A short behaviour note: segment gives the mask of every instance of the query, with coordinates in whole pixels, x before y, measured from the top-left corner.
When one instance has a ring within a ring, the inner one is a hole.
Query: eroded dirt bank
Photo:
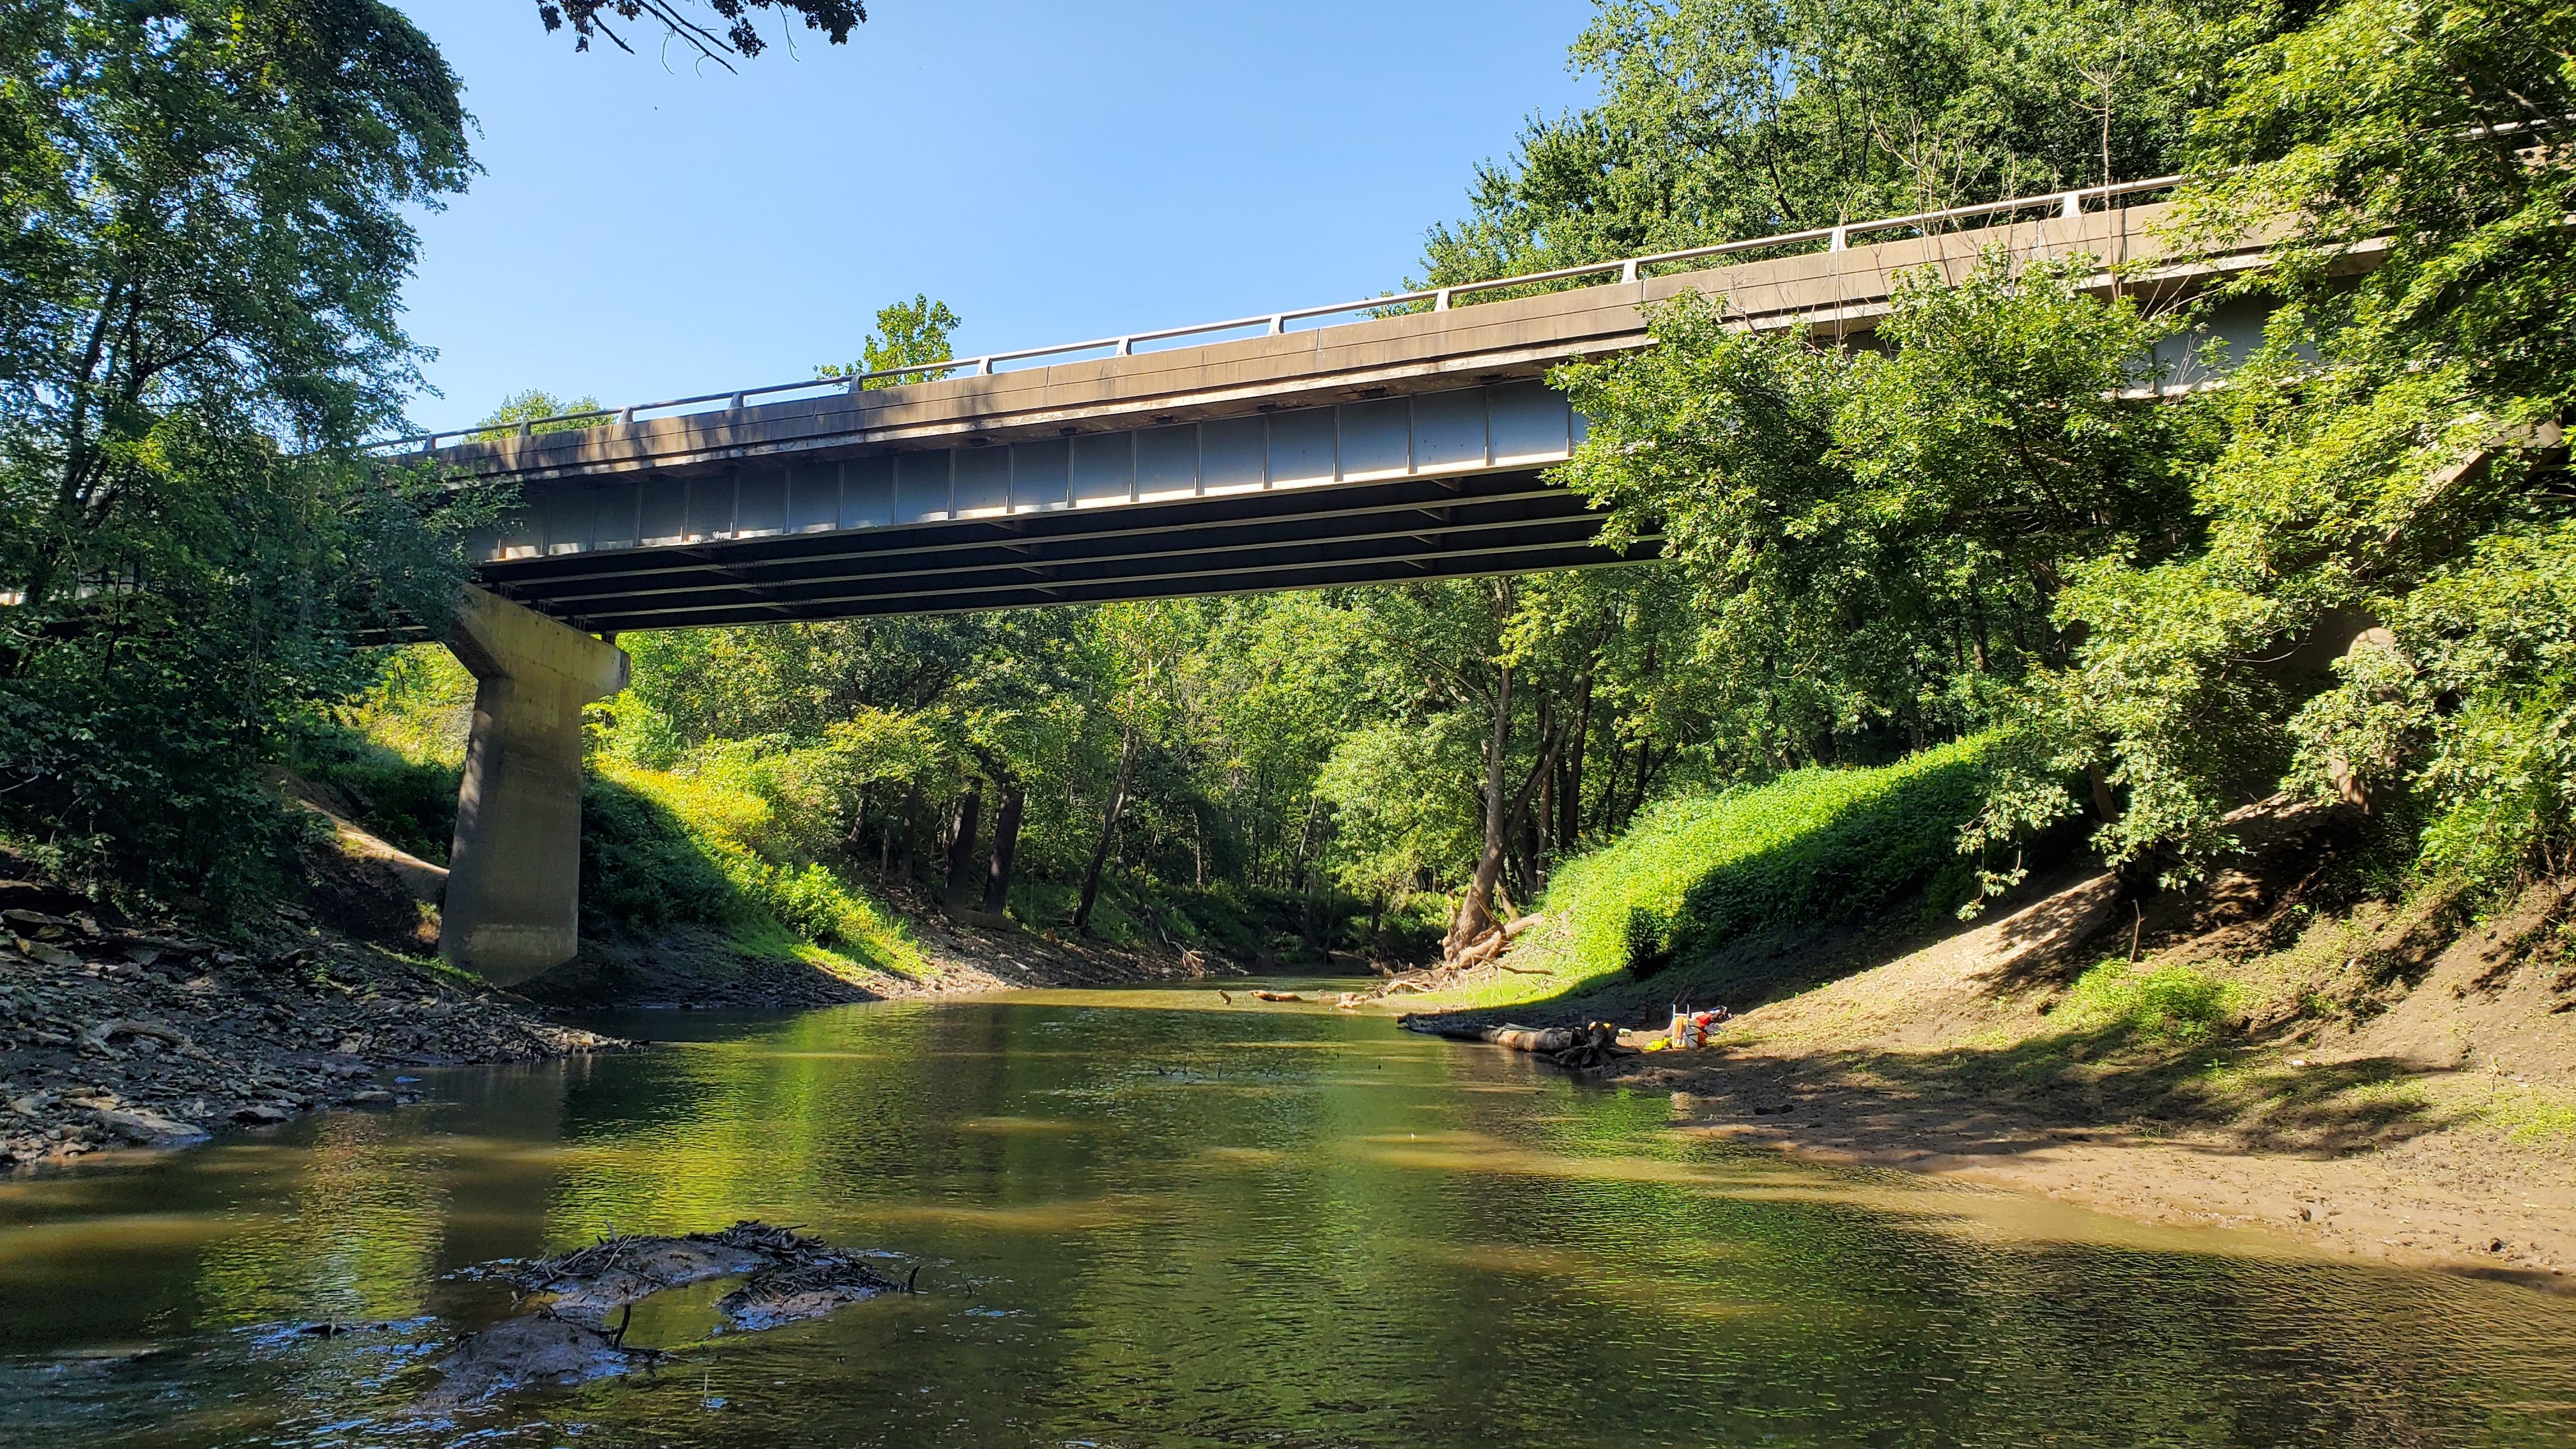
[[[927,907],[905,917],[922,964],[910,970],[804,958],[787,949],[758,953],[707,929],[681,929],[647,941],[598,934],[586,939],[580,958],[519,988],[530,1000],[561,1011],[618,1006],[652,1009],[792,1009],[871,1001],[921,998],[1025,988],[1128,985],[1244,974],[1244,968],[1216,956],[1161,947],[1131,948],[1062,940],[1013,927],[993,928],[954,921]]]
[[[1837,1161],[1955,1175],[2151,1220],[2269,1230],[2333,1250],[2576,1291],[2576,972],[2565,951],[2576,882],[2537,885],[2512,907],[2473,924],[2379,903],[2333,906],[2313,886],[2334,848],[2331,818],[2290,810],[2247,822],[2262,848],[2202,889],[2128,901],[2107,874],[2061,875],[2012,915],[1930,940],[1865,932],[1755,943],[1699,977],[1625,978],[1489,1015],[1536,1023],[1602,1018],[1641,1025],[1681,998],[1740,1010],[1705,1049],[1622,1055],[1599,1070],[1601,1079],[1673,1092],[1680,1127]]]

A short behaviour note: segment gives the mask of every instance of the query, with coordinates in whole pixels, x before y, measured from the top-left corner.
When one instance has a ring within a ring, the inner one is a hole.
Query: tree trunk
[[[1085,875],[1072,925],[1077,933],[1085,931],[1094,907],[1101,878],[1132,783],[1136,762],[1138,741],[1135,726],[1129,725],[1123,734],[1120,760],[1114,791],[1101,834]]]
[[[1290,891],[1303,890],[1305,881],[1304,868],[1310,838],[1315,820],[1318,799],[1311,794],[1303,818],[1286,885]]]
[[[947,876],[944,903],[952,909],[963,905],[970,897],[975,851],[981,808],[981,782],[971,782],[958,804],[947,864]]]
[[[1003,785],[994,825],[994,834],[982,907],[988,914],[1005,911],[1019,832],[1025,804],[1025,788],[1016,780]]]
[[[923,802],[917,785],[908,786],[902,805],[900,818],[895,829],[895,849],[894,864],[899,874],[908,881],[914,875],[916,863],[916,836]]]
[[[2087,774],[2094,805],[2101,818],[2107,823],[2118,824],[2122,814],[2104,771],[2099,764],[2087,764]]]
[[[1616,810],[1624,755],[1614,731],[1609,740],[1609,772],[1602,793],[1597,825],[1604,838],[1616,832]]]
[[[1483,846],[1469,889],[1451,926],[1445,954],[1453,956],[1495,928],[1492,905],[1496,883],[1502,870],[1506,843],[1504,776],[1510,724],[1512,672],[1508,665],[1500,670],[1498,687],[1494,696],[1494,716],[1486,751]]]

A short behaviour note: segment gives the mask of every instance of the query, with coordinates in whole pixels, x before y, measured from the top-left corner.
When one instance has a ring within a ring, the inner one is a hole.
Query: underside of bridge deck
[[[486,565],[489,586],[538,610],[595,631],[949,612],[1152,597],[1177,597],[1456,577],[1645,561],[1659,550],[1653,537],[1614,551],[1595,543],[1601,518],[1581,498],[1530,470],[1436,479],[1420,478],[1125,506],[1113,514],[1069,510],[658,548],[535,557]]]

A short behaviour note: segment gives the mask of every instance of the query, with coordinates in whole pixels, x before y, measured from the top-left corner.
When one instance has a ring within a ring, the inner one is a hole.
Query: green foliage
[[[1570,935],[1575,958],[1590,973],[1626,967],[1642,975],[1708,951],[1745,932],[1841,919],[1880,909],[1934,883],[1957,858],[1956,831],[1980,798],[1991,739],[1977,738],[1931,749],[1894,766],[1865,769],[1808,769],[1709,796],[1677,796],[1650,809],[1620,838],[1559,868],[1541,908]]]
[[[2438,572],[2396,605],[2387,641],[2370,640],[2339,662],[2340,684],[2308,702],[2290,722],[2300,748],[2295,776],[2322,795],[2338,774],[2371,788],[2422,791],[2432,818],[2424,842],[2424,870],[2501,890],[2520,886],[2536,871],[2563,873],[2573,864],[2564,853],[2576,835],[2576,521],[2509,525],[2480,539],[2468,557]]]
[[[2523,129],[2576,108],[2576,75],[2551,37],[2576,18],[2566,5],[2348,0],[2238,59],[2228,95],[2193,121],[2193,149],[2208,178],[2184,198],[2194,234],[2222,238],[2296,216],[2274,267],[2237,285],[2281,296],[2263,350],[2233,376],[2220,408],[2227,444],[2192,489],[2202,540],[2164,561],[2116,554],[2092,562],[2059,602],[2060,623],[2090,632],[2072,669],[2037,682],[2024,737],[2050,746],[2053,765],[2105,760],[2129,806],[2101,840],[2115,862],[2157,857],[2168,880],[2197,876],[2231,846],[2218,821],[2273,780],[2312,797],[2340,793],[2431,819],[2418,869],[2489,900],[2568,860],[2571,704],[2562,627],[2569,603],[2562,556],[2576,496],[2540,449],[2576,394],[2576,337],[2562,300],[2576,283],[2576,246],[2562,220],[2576,201],[2576,155]],[[2300,648],[2343,656],[2322,682],[2265,669]],[[2366,241],[2378,265],[2354,279],[2342,259]]]
[[[701,837],[717,832],[692,830],[675,803],[633,785],[630,773],[612,768],[592,771],[584,783],[582,836],[582,906],[590,930],[612,923],[643,934],[682,924],[740,927],[752,924],[752,907],[737,882],[710,853]]]
[[[2201,1043],[2225,1031],[2236,1006],[2237,989],[2184,965],[2167,965],[2142,973],[2121,959],[2102,960],[2079,977],[2053,1011],[2050,1019],[2065,1030],[2115,1034],[2158,1042],[2187,1045]]]
[[[0,16],[0,791],[0,826],[57,843],[78,873],[228,903],[266,887],[286,826],[256,773],[311,707],[366,684],[372,661],[349,646],[352,631],[397,616],[439,620],[462,574],[460,536],[490,515],[490,501],[377,469],[351,451],[370,432],[394,430],[415,371],[396,315],[415,240],[405,212],[463,184],[468,162],[455,82],[423,35],[390,7],[364,0],[169,1],[145,6],[76,3],[9,7]]]
[[[963,320],[944,303],[919,294],[910,302],[895,302],[876,313],[877,329],[863,341],[861,359],[848,364],[824,364],[816,367],[817,378],[832,379],[948,361],[953,355],[951,337]],[[950,368],[925,368],[871,379],[861,385],[869,389],[884,389],[948,377]]]
[[[817,860],[796,858],[809,841],[801,837],[799,812],[780,809],[747,783],[739,767],[694,774],[641,770],[610,763],[596,773],[584,799],[585,907],[640,932],[688,922],[755,931],[769,917],[816,945],[840,949],[871,965],[915,973],[919,955],[901,924],[838,873]]]
[[[337,787],[357,813],[353,821],[396,847],[434,864],[445,864],[454,833],[454,820],[461,770],[454,764],[414,758],[366,733],[345,726],[317,723],[299,731],[285,763],[302,777]]]
[[[2048,0],[2002,7],[1977,0],[1607,0],[1571,52],[1575,68],[1600,77],[1601,104],[1528,127],[1510,164],[1479,169],[1466,221],[1432,230],[1425,251],[1432,281],[1447,284],[1549,267],[2169,172],[2193,107],[2217,99],[2225,59],[2278,24],[2272,7],[2179,0],[2113,5],[2094,0]]]
[[[562,415],[603,413],[603,406],[594,395],[562,398],[540,389],[528,389],[510,396],[478,422],[475,437],[484,441],[512,436],[523,423],[536,433],[578,431],[612,420],[605,416],[568,418]]]
[[[2024,673],[2064,658],[2069,641],[2050,622],[2054,594],[2087,557],[2171,531],[2186,502],[2186,468],[2207,448],[2195,408],[2120,396],[2146,377],[2145,358],[2176,321],[2079,291],[2084,261],[2036,263],[2017,271],[1992,257],[1955,288],[1922,276],[1901,281],[1881,333],[1892,355],[1729,327],[1722,301],[1686,293],[1654,314],[1654,350],[1557,374],[1593,428],[1563,476],[1611,510],[1612,535],[1629,538],[1660,528],[1691,578],[1702,623],[1696,648],[1726,752],[1740,768],[1783,767],[1834,757],[1836,739],[1898,732],[1909,744],[1992,724]]]

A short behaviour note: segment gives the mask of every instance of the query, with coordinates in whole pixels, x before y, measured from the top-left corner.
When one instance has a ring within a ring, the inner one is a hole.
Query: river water
[[[1477,1445],[2576,1445],[2576,1303],[2501,1284],[2319,1258],[2254,1234],[2146,1229],[2028,1198],[1813,1166],[1672,1131],[1667,1097],[1579,1086],[1516,1055],[1406,1036],[1382,1019],[1238,1004],[1200,990],[1060,993],[855,1007],[758,1020],[670,1014],[607,1023],[664,1042],[653,1052],[536,1068],[425,1073],[426,1103],[384,1114],[334,1114],[177,1155],[0,1186],[0,1445],[73,1445],[1408,1446]],[[506,1292],[460,1269],[582,1245],[602,1233],[712,1229],[749,1216],[922,1265],[921,1290],[769,1333],[707,1337],[712,1294],[682,1289],[639,1312],[629,1339],[675,1351],[656,1372],[439,1416],[409,1409],[453,1335],[508,1311]]]

